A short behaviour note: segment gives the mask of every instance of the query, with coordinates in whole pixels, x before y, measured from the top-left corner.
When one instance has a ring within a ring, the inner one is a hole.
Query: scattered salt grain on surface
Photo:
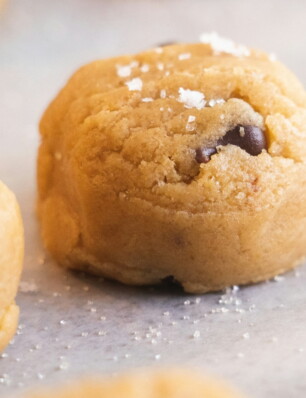
[[[200,332],[201,331],[197,330],[193,333],[193,338],[195,339],[199,339],[200,337]]]
[[[239,358],[243,358],[246,356],[242,353],[238,353],[237,356]]]
[[[285,278],[284,276],[276,276],[272,279],[276,282],[283,282]]]
[[[250,339],[250,334],[246,332],[247,333],[245,333],[242,335],[243,339]]]
[[[62,363],[58,366],[58,370],[66,370],[70,367],[69,366],[68,362],[64,362]]]
[[[242,45],[238,44],[227,38],[220,37],[215,31],[210,33],[205,33],[201,34],[200,39],[201,42],[210,45],[216,54],[223,53],[221,52],[237,56],[250,56],[250,50],[246,47]]]
[[[191,55],[190,53],[181,53],[183,54],[179,54],[178,58],[179,60],[183,60],[190,59]]]
[[[125,85],[127,85],[129,90],[132,91],[141,91],[142,89],[143,84],[141,79],[139,78],[134,78],[131,80],[126,82]]]
[[[203,109],[206,103],[204,94],[198,91],[186,89],[185,89],[181,87],[179,89],[179,96],[178,101],[182,103],[183,103],[186,108],[190,108]]]
[[[161,357],[161,355],[160,354],[156,354],[155,356],[155,360],[159,360]]]
[[[157,69],[161,71],[165,70],[164,69],[164,64],[162,63],[157,63]]]
[[[147,97],[146,98],[142,98],[142,100],[141,101],[145,103],[152,102],[153,100],[153,98]]]

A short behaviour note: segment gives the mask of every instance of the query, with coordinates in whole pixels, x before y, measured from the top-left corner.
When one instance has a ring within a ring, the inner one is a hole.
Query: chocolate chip
[[[215,154],[217,152],[216,148],[212,147],[204,147],[200,148],[197,148],[196,151],[196,161],[199,163],[208,163],[210,160],[211,155]]]
[[[206,163],[210,161],[211,156],[217,152],[217,146],[224,146],[229,144],[237,146],[249,153],[250,155],[255,156],[259,155],[262,151],[262,150],[267,148],[266,138],[263,132],[259,127],[250,125],[237,125],[236,127],[230,130],[221,138],[217,142],[215,147],[204,147],[196,149],[196,161],[199,163]]]

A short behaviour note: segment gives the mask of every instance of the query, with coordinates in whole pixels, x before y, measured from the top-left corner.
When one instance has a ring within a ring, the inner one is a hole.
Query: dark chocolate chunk
[[[196,149],[196,161],[199,163],[206,163],[210,161],[211,156],[217,152],[217,146],[224,146],[229,144],[237,146],[249,153],[250,155],[255,156],[259,155],[262,151],[262,150],[267,148],[266,138],[263,131],[259,127],[250,125],[237,125],[236,127],[230,130],[221,138],[217,142],[215,147],[204,147]]]
[[[197,148],[196,151],[196,161],[199,163],[208,163],[210,160],[211,155],[215,154],[217,151],[215,147],[203,147],[201,148]]]

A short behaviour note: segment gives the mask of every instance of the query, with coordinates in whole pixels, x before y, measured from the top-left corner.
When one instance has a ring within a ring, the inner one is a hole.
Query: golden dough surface
[[[65,388],[52,390],[48,392],[39,392],[30,394],[25,398],[49,398],[53,397],[62,398],[159,398],[241,398],[242,396],[226,384],[218,380],[209,378],[204,378],[198,374],[190,371],[164,370],[166,371],[144,372],[144,371],[124,376],[117,377],[113,379],[104,381],[99,380],[85,381],[69,385]]]
[[[15,299],[22,267],[24,247],[23,225],[18,204],[13,193],[0,181],[0,351],[4,349],[15,332],[19,314],[19,309],[15,303]]]
[[[83,67],[75,73],[47,109],[40,123],[41,139],[38,160],[39,213],[45,245],[60,264],[69,267],[83,269],[130,284],[155,284],[169,276],[181,283],[186,291],[197,293],[221,289],[229,285],[250,283],[264,280],[299,264],[306,254],[306,93],[293,74],[267,54],[235,45],[222,47],[207,43],[173,45],[150,50],[138,54],[97,61]],[[236,126],[254,126],[264,133],[268,146],[256,157],[235,145],[220,145],[207,163],[197,162],[197,149],[213,146]]]

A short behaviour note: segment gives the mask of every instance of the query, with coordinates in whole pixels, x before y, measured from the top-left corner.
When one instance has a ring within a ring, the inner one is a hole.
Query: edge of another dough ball
[[[5,312],[0,321],[0,351],[2,351],[8,344],[11,339],[14,335],[16,331],[19,315],[19,308],[15,303],[11,305],[5,310]]]
[[[60,388],[56,385],[55,389],[43,390],[27,394],[24,398],[52,398],[55,396],[58,398],[154,398],[184,398],[188,397],[197,398],[243,398],[243,396],[225,382],[213,377],[202,376],[200,372],[196,371],[179,369],[161,370],[147,371],[143,370],[134,372],[119,376],[113,379],[106,379],[94,378],[68,384],[64,387]]]
[[[15,299],[17,292],[23,263],[24,253],[24,232],[22,219],[19,205],[14,193],[0,180],[0,249],[0,316],[0,351],[3,350],[13,336],[15,332],[18,320],[19,312],[19,308],[15,303]]]

